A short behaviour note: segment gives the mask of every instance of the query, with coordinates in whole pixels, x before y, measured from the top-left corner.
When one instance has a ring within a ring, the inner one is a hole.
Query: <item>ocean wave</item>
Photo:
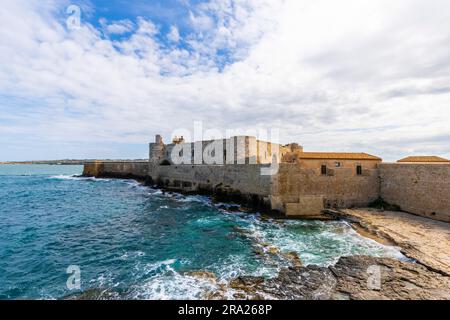
[[[146,265],[141,272],[146,275],[150,275],[150,278],[142,283],[132,287],[129,294],[129,299],[171,300],[175,299],[182,300],[198,300],[204,298],[206,293],[218,289],[216,281],[211,278],[201,278],[191,275],[181,274],[175,270],[174,265],[179,260],[173,259],[163,261]]]
[[[137,251],[133,252],[126,252],[121,256],[120,257],[121,260],[127,260],[134,259],[140,257],[142,257],[146,255],[145,252],[140,251]]]
[[[123,182],[127,184],[130,188],[140,190],[146,190],[150,189],[149,187],[138,181],[134,180],[122,180]]]
[[[358,234],[348,223],[339,221],[335,222],[326,222],[286,221],[281,223],[265,222],[260,221],[244,226],[247,236],[252,239],[256,246],[263,247],[263,251],[269,247],[282,253],[296,252],[299,255],[304,265],[317,265],[325,267],[335,265],[341,257],[357,255],[368,255],[380,257],[386,257],[404,260],[408,259],[401,252],[398,247],[381,244],[372,239],[366,238]],[[310,231],[314,228],[314,232]]]
[[[174,271],[171,275],[160,275],[151,279],[142,285],[133,289],[130,295],[131,299],[169,300],[197,300],[204,299],[208,292],[213,292],[218,289],[217,283],[212,280],[206,279],[200,279],[196,277],[183,275]]]
[[[233,255],[222,261],[219,261],[215,264],[198,271],[182,272],[176,271],[174,267],[178,260],[172,259],[148,265],[141,272],[150,275],[150,278],[137,285],[133,286],[129,292],[128,299],[171,300],[188,300],[221,299],[234,300],[239,291],[230,287],[230,281],[241,276],[268,277],[275,277],[278,273],[279,269],[271,268],[263,265],[248,271],[248,261],[245,256]]]
[[[57,180],[63,180],[82,181],[95,181],[100,182],[111,181],[111,179],[100,178],[90,177],[83,177],[72,175],[54,175],[56,176],[52,176],[48,179]]]
[[[205,196],[195,195],[191,195],[187,196],[180,194],[172,194],[171,197],[174,201],[184,203],[201,203],[210,206],[211,204],[212,203],[210,198]]]

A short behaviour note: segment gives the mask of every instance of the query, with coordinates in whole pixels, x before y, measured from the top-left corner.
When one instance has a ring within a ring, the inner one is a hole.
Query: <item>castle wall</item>
[[[303,168],[296,164],[281,164],[278,175],[274,178],[272,190],[274,207],[290,215],[297,215],[320,214],[318,203],[321,197],[323,204],[322,208],[335,208],[364,207],[379,197],[378,169],[367,169],[363,170],[363,175],[358,176],[353,168],[336,168],[329,170],[329,174],[325,176],[321,175],[320,168]],[[304,210],[308,205],[315,208],[314,213],[310,210]],[[292,212],[285,208],[291,208]],[[300,206],[297,204],[304,204]]]
[[[192,143],[168,144],[163,144],[161,139],[156,143],[151,143],[149,158],[154,164],[160,164],[165,160],[174,165],[172,157],[172,153],[175,148],[179,155],[183,160],[182,164],[186,165],[191,164],[217,165],[228,164],[267,164],[272,163],[274,153],[278,154],[277,161],[281,161],[282,156],[290,150],[277,144],[257,140],[255,137],[240,136],[227,139],[204,141]],[[221,149],[217,155],[211,153],[216,153],[214,142],[220,144]],[[210,161],[206,162],[203,156],[206,155],[212,159],[217,159],[217,161]]]
[[[337,208],[364,207],[381,196],[387,202],[400,206],[404,211],[438,220],[450,222],[450,164],[379,164],[377,168],[364,168],[362,175],[357,175],[353,167],[331,168],[327,175],[322,175],[319,168],[304,168],[296,164],[280,163],[278,174],[271,176],[261,176],[261,170],[266,165],[193,165],[165,166],[151,165],[147,162],[107,161],[85,163],[84,175],[91,176],[145,179],[150,177],[153,183],[169,189],[197,193],[220,193],[230,196],[233,201],[235,196],[258,202],[266,207],[283,213],[289,216],[319,215],[324,207]]]
[[[323,165],[327,165],[327,169],[336,169],[336,162],[339,162],[341,166],[340,168],[347,168],[352,169],[356,171],[356,165],[360,165],[365,169],[376,169],[378,165],[382,161],[366,160],[336,160],[322,159],[324,160],[318,159],[300,159],[299,162],[300,166],[306,168],[313,168],[311,169],[319,168]]]
[[[149,165],[148,161],[97,161],[95,162],[90,162],[86,163],[85,162],[83,176],[104,177],[127,178],[132,178],[141,180],[145,180],[147,178]]]
[[[379,167],[381,189],[381,196],[385,201],[399,206],[404,211],[438,220],[450,222],[450,164],[381,164]]]
[[[262,165],[227,165],[223,166],[207,165],[181,165],[179,166],[151,166],[149,174],[154,181],[167,187],[175,189],[181,189],[185,191],[212,190],[216,188],[228,189],[231,191],[237,191],[243,194],[265,196],[270,195],[271,189],[271,178],[267,176],[261,176],[261,171]]]

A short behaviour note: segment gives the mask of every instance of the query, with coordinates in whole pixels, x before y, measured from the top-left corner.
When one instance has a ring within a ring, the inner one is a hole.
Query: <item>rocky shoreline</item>
[[[338,216],[356,225],[356,229],[363,230],[362,235],[367,236],[371,236],[399,247],[405,256],[414,260],[428,269],[448,277],[450,276],[450,223],[436,221],[426,218],[402,212],[387,211],[371,209],[348,209],[339,211]]]
[[[335,266],[326,268],[314,266],[302,267],[294,267],[281,270],[279,276],[273,279],[266,279],[254,277],[240,277],[230,282],[230,287],[238,292],[235,298],[250,299],[315,300],[429,300],[445,300],[450,299],[450,278],[434,272],[419,264],[386,258],[379,258],[363,256],[342,257]],[[370,272],[374,267],[380,271],[380,278],[372,278],[377,275]],[[371,286],[371,283],[379,281],[379,285]]]
[[[450,300],[450,278],[430,270],[420,264],[387,258],[380,258],[365,256],[342,257],[336,265],[328,267],[309,266],[305,267],[298,266],[282,269],[276,278],[268,279],[261,277],[238,277],[225,284],[217,285],[217,290],[205,292],[203,299],[210,300],[227,300],[231,299],[244,300]],[[127,296],[123,293],[119,293],[112,290],[92,289],[78,295],[69,296],[64,300],[119,300]],[[216,282],[215,274],[205,271],[196,271],[185,275],[212,282]],[[374,270],[380,270],[378,279]]]
[[[358,210],[345,210],[329,212],[325,219],[343,219],[350,222],[360,234],[386,245],[394,245],[400,248],[402,253],[412,261],[402,261],[394,259],[363,256],[342,257],[333,267],[303,266],[297,254],[293,253],[282,254],[275,248],[264,248],[262,254],[283,255],[283,259],[291,260],[291,267],[280,270],[277,277],[269,279],[261,277],[239,277],[219,286],[215,291],[205,292],[204,299],[287,300],[450,300],[450,223],[438,222],[400,212],[393,212],[371,209],[360,209]],[[77,296],[68,297],[68,299],[120,299],[120,295],[106,290],[92,290]],[[215,275],[205,271],[199,271],[189,274],[189,276],[216,282]],[[205,193],[223,202],[225,193]],[[239,211],[243,208],[236,205],[235,210]],[[162,190],[172,191],[160,186]]]
[[[402,261],[390,258],[382,258],[366,256],[343,257],[333,266],[327,267],[311,266],[301,266],[301,261],[296,254],[284,255],[286,259],[291,259],[292,267],[282,269],[277,277],[270,279],[259,277],[238,277],[216,291],[206,294],[205,299],[227,299],[231,290],[233,299],[260,300],[450,300],[450,270],[448,262],[449,257],[447,248],[450,244],[450,224],[438,222],[400,212],[386,212],[379,210],[365,209],[367,210],[346,210],[333,212],[334,216],[351,222],[361,235],[375,240],[383,244],[397,246],[410,261]],[[281,254],[272,248],[267,248],[267,254]],[[204,273],[196,275],[200,277],[205,277]],[[208,275],[210,279],[215,275]]]

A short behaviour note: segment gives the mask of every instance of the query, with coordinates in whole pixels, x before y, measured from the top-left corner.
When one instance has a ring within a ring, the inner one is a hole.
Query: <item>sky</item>
[[[0,161],[78,158],[128,159],[147,158],[149,144],[156,134],[162,134],[166,141],[171,140],[175,130],[193,130],[195,122],[202,122],[204,129],[214,129],[225,136],[226,130],[279,130],[281,143],[299,142],[307,151],[366,152],[380,156],[386,161],[394,161],[408,155],[437,155],[450,158],[450,2],[446,0],[168,0],[1,0],[0,13]]]

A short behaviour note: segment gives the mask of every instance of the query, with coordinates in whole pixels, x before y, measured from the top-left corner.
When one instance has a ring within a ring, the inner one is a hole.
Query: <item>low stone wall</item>
[[[125,178],[131,178],[140,180],[144,180],[147,178],[148,174],[149,163],[146,161],[97,161],[95,162],[89,162],[84,165],[84,170],[83,175],[86,176],[102,177]]]
[[[381,196],[386,202],[397,205],[404,211],[442,221],[450,222],[450,164],[382,164],[379,166],[380,184],[381,185],[380,192]]]

